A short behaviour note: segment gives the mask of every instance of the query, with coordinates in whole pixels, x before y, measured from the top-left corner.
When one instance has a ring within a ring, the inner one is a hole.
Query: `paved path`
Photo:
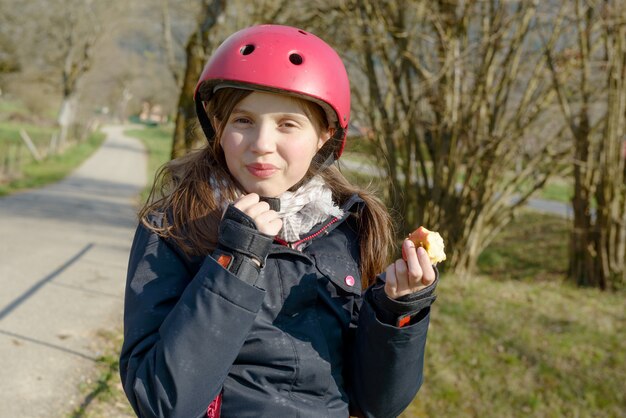
[[[146,182],[146,152],[138,140],[122,136],[122,127],[110,127],[106,129],[108,136],[102,147],[76,171],[62,182],[38,190],[20,193],[0,199],[0,418],[64,417],[82,401],[77,391],[84,376],[89,376],[100,353],[93,339],[98,330],[119,328],[122,312],[125,273],[129,250],[136,222],[137,195]]]

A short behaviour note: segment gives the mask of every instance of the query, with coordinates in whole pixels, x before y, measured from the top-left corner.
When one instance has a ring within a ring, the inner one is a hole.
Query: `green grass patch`
[[[514,281],[495,281],[483,276],[467,280],[444,275],[438,289],[439,298],[433,307],[425,361],[425,381],[421,391],[403,417],[621,417],[626,409],[626,397],[623,387],[626,370],[626,315],[624,308],[624,294],[610,294],[591,289],[580,289],[552,282],[535,283]]]
[[[479,257],[478,262],[479,273],[487,275],[496,280],[561,281],[565,276],[568,265],[568,244],[570,236],[571,221],[559,216],[544,214],[525,209],[503,230]]]
[[[572,199],[574,190],[570,180],[563,178],[556,178],[547,182],[544,187],[537,192],[536,195],[538,198],[566,203],[570,203]]]
[[[20,190],[39,187],[61,180],[76,168],[96,150],[100,147],[105,137],[103,133],[97,132],[90,135],[87,140],[69,148],[62,154],[52,156],[47,158],[43,162],[30,161],[21,166],[21,177],[6,184],[0,184],[0,196],[9,194]]]
[[[98,343],[102,353],[96,362],[95,381],[87,380],[83,385],[82,389],[84,396],[82,403],[70,414],[68,418],[131,418],[136,416],[125,397],[119,376],[119,348],[122,343],[122,330],[116,331],[101,331],[97,336]]]
[[[516,417],[541,416],[621,417],[626,409],[626,396],[623,390],[623,382],[626,375],[626,314],[624,307],[624,293],[607,293],[592,289],[579,289],[564,282],[567,265],[568,221],[555,216],[526,211],[520,214],[495,240],[479,258],[479,276],[464,281],[450,274],[443,277],[438,290],[439,298],[433,308],[426,358],[424,386],[410,407],[401,417]]]
[[[27,108],[21,102],[14,100],[0,100],[0,115],[9,115],[14,113],[21,114],[27,114],[28,112]]]

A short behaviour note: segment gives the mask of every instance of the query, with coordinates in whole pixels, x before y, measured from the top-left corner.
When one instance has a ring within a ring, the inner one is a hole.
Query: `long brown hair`
[[[139,213],[140,220],[145,226],[161,236],[174,241],[187,256],[212,254],[217,244],[218,227],[224,207],[241,193],[237,182],[228,171],[219,140],[212,140],[208,145],[167,163],[158,171],[148,200]],[[332,191],[335,202],[340,205],[356,193],[366,202],[364,209],[357,215],[360,237],[361,274],[363,287],[370,285],[378,274],[386,267],[394,240],[393,225],[386,207],[372,192],[350,184],[335,165],[325,166],[324,161],[337,145],[338,138],[330,138],[314,158],[304,180],[293,186],[292,191],[315,175],[320,175]],[[253,91],[230,88],[225,88],[217,91],[207,106],[207,113],[213,122],[217,139],[221,136],[224,124],[235,106]],[[315,103],[295,97],[311,120],[322,129],[329,129],[323,109]],[[154,215],[162,215],[162,222],[158,224],[152,221]]]

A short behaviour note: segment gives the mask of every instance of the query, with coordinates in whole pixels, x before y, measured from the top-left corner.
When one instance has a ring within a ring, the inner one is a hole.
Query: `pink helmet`
[[[226,39],[217,49],[207,63],[200,77],[195,94],[196,110],[204,131],[208,139],[212,140],[214,132],[201,102],[211,100],[215,87],[224,86],[289,94],[310,100],[322,106],[326,113],[330,126],[336,129],[335,138],[339,139],[339,145],[333,151],[334,159],[338,159],[342,153],[345,143],[350,111],[350,88],[347,73],[341,58],[329,45],[315,35],[293,27],[277,25],[259,25],[238,31]],[[204,86],[203,94],[200,93],[200,86]]]

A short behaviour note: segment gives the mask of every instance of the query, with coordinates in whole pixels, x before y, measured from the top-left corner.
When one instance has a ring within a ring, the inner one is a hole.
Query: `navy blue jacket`
[[[297,250],[275,243],[255,287],[251,286],[224,269],[211,256],[187,258],[176,245],[140,225],[136,232],[129,261],[124,316],[124,340],[120,361],[120,371],[124,389],[137,415],[143,417],[195,418],[205,416],[208,404],[223,390],[222,417],[310,417],[347,418],[349,414],[370,417],[396,417],[409,405],[421,385],[426,337],[429,320],[429,307],[422,308],[411,325],[401,328],[381,321],[379,297],[383,291],[381,282],[362,293],[359,266],[359,238],[354,213],[365,203],[355,196],[344,205],[345,216],[321,224],[309,233]]]

